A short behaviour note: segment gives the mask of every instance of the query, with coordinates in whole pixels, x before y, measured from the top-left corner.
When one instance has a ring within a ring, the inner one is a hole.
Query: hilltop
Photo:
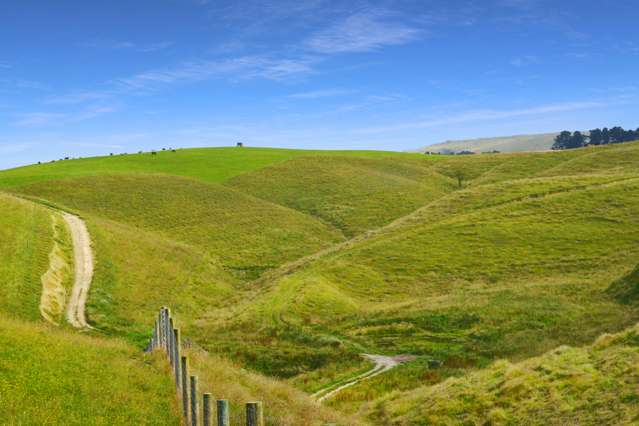
[[[87,308],[89,321],[106,340],[117,339],[130,347],[145,347],[158,306],[171,306],[204,371],[219,365],[229,372],[222,388],[231,392],[237,380],[250,390],[234,391],[237,399],[277,393],[268,403],[279,408],[291,404],[290,417],[273,420],[273,424],[296,424],[311,407],[324,420],[352,424],[389,420],[398,424],[419,424],[427,417],[417,407],[436,390],[453,404],[466,402],[449,384],[453,377],[481,382],[497,366],[549,356],[560,346],[588,347],[603,333],[618,333],[639,322],[639,305],[624,300],[637,292],[633,286],[639,251],[639,142],[558,152],[445,156],[365,151],[309,151],[239,148],[225,148],[167,151],[47,163],[0,172],[0,185],[8,202],[1,231],[13,237],[2,239],[0,250],[16,259],[0,266],[23,278],[7,279],[5,311],[21,321],[37,321],[42,275],[46,269],[54,232],[46,205],[81,215],[88,225],[97,264]],[[409,362],[338,393],[321,409],[305,395],[343,382],[371,368],[361,354],[412,355]],[[62,228],[57,233],[62,255],[68,257],[68,236]],[[464,405],[472,419],[488,418],[485,409]],[[579,418],[560,412],[566,422]],[[520,415],[507,412],[504,420]]]
[[[495,151],[504,152],[523,152],[546,151],[550,150],[558,133],[548,133],[546,134],[520,135],[512,136],[447,141],[437,144],[426,146],[418,149],[417,152],[440,152],[444,153],[462,151],[469,151],[478,153]]]

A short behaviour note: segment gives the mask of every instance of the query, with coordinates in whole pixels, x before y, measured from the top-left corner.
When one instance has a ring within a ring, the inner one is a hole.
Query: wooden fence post
[[[250,402],[246,404],[246,426],[264,426],[263,415],[262,402]]]
[[[174,347],[174,356],[175,362],[174,369],[176,386],[179,390],[180,386],[180,363],[181,355],[180,330],[176,328],[173,331],[175,344]]]
[[[169,345],[169,353],[168,355],[171,367],[174,371],[175,365],[175,361],[174,357],[175,353],[175,339],[173,323],[173,319],[169,317],[168,331],[170,344]]]
[[[156,319],[155,324],[154,334],[155,336],[154,349],[156,349],[160,346],[159,344],[160,340],[159,329],[159,315]]]
[[[203,423],[202,421],[203,426],[210,426],[212,425],[211,406],[211,395],[210,393],[207,393],[203,394]]]
[[[172,335],[171,328],[171,315],[170,310],[168,307],[166,310],[165,329],[166,343],[166,354],[169,359],[170,362],[171,360],[171,352],[172,348],[171,339]]]
[[[164,348],[164,307],[162,307],[159,312],[158,316],[159,336],[159,344],[160,348]]]
[[[154,327],[152,331],[150,346],[150,349],[151,353],[154,349],[156,344],[156,327],[154,323]]]
[[[187,379],[188,375],[188,361],[186,356],[181,356],[181,379],[182,397],[183,413],[185,420],[185,424],[189,423],[188,422],[189,414],[189,400],[188,383]]]
[[[197,376],[190,376],[190,382],[191,416],[191,426],[198,426],[198,409],[197,384]]]
[[[228,400],[217,400],[217,426],[230,426],[229,404]]]
[[[162,313],[162,322],[163,348],[166,353],[166,349],[168,346],[168,336],[167,331],[166,333],[168,318],[168,314],[167,316],[168,311],[166,307],[164,307]]]

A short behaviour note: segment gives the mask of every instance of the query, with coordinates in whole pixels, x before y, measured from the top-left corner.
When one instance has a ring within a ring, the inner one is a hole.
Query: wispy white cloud
[[[242,32],[239,36],[244,36],[248,34],[256,35],[268,29],[273,30],[272,24],[279,21],[286,21],[288,29],[307,25],[309,21],[316,22],[317,19],[324,19],[330,15],[338,13],[353,5],[343,5],[338,2],[332,2],[325,0],[245,0],[232,2],[212,2],[208,1],[202,4],[211,4],[211,15],[218,19],[223,24],[237,28],[241,28]]]
[[[336,97],[346,95],[353,93],[353,90],[337,89],[323,89],[325,90],[320,90],[305,92],[291,94],[287,96],[288,98],[295,99],[305,100],[310,99],[315,99],[331,97]]]
[[[624,41],[613,46],[613,49],[620,53],[634,55],[639,54],[639,44],[636,43],[632,41]]]
[[[45,99],[44,103],[53,105],[58,104],[62,105],[67,104],[76,104],[80,103],[97,101],[105,99],[111,96],[108,91],[86,91],[84,92],[77,92],[71,93],[64,95],[52,96]]]
[[[264,56],[245,56],[235,58],[216,60],[206,60],[185,62],[173,67],[146,71],[127,77],[119,78],[103,84],[105,88],[101,90],[78,91],[60,95],[51,96],[43,100],[45,104],[53,105],[80,104],[106,100],[126,95],[147,93],[174,84],[202,81],[218,78],[224,78],[234,81],[260,78],[269,80],[288,81],[310,74],[314,73],[313,65],[321,59],[316,57],[306,56],[291,59],[285,58],[275,58]]]
[[[488,121],[501,120],[519,117],[549,114],[604,107],[609,104],[603,102],[590,101],[592,102],[575,102],[551,104],[536,107],[508,110],[473,110],[455,114],[430,118],[422,120],[402,123],[389,126],[360,129],[358,132],[363,133],[383,133],[400,131],[414,129],[419,129],[463,123]]]
[[[95,118],[115,111],[115,108],[104,106],[93,106],[77,112],[34,112],[17,115],[17,119],[11,124],[21,127],[37,127],[51,125],[58,125],[75,123]]]
[[[0,91],[8,91],[31,90],[46,90],[49,88],[44,84],[36,81],[23,79],[5,78],[0,78]]]
[[[275,80],[282,80],[313,73],[312,64],[318,59],[312,58],[284,59],[277,59],[261,56],[247,56],[243,57],[214,61],[206,61],[188,62],[174,68],[144,72],[127,78],[116,80],[116,84],[120,90],[133,91],[142,91],[174,83],[205,80],[217,77],[225,77],[233,79],[244,79],[261,78]]]
[[[367,10],[353,14],[337,24],[311,36],[305,43],[306,48],[321,54],[335,54],[351,52],[366,52],[376,50],[386,46],[399,45],[414,41],[423,31],[396,19],[394,15],[386,11],[374,10]]]
[[[538,56],[530,54],[524,54],[526,55],[521,55],[511,59],[510,64],[516,67],[524,67],[537,64],[541,61]]]
[[[527,10],[534,8],[538,6],[541,0],[499,0],[498,3],[503,6]]]
[[[175,43],[166,41],[151,43],[139,43],[128,41],[100,40],[91,41],[80,43],[80,46],[88,48],[95,48],[117,50],[129,50],[146,53],[155,52],[166,49],[172,46]]]
[[[9,69],[13,67],[13,64],[7,61],[0,61],[0,69]]]

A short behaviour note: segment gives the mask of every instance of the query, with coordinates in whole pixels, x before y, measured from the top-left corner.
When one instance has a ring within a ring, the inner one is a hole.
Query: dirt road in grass
[[[362,356],[374,362],[376,366],[364,373],[348,380],[348,381],[335,384],[319,391],[312,395],[312,397],[317,399],[318,402],[322,402],[334,396],[345,389],[365,380],[369,379],[386,372],[403,363],[414,359],[416,357],[409,355],[403,355],[392,357],[370,354],[362,354]]]
[[[63,213],[63,217],[69,227],[71,233],[74,253],[75,277],[71,295],[67,304],[66,316],[68,321],[73,327],[80,328],[91,328],[86,320],[85,308],[93,276],[93,255],[90,243],[90,237],[85,223],[78,217],[67,213]]]

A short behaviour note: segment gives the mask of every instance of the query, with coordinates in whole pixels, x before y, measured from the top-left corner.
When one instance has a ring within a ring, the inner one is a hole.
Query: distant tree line
[[[579,131],[572,132],[568,131],[562,131],[555,139],[552,149],[557,150],[571,149],[583,147],[591,145],[601,145],[614,144],[639,140],[639,128],[636,130],[626,130],[621,127],[614,127],[610,129],[606,128],[600,129],[599,128],[591,130],[586,134]]]

